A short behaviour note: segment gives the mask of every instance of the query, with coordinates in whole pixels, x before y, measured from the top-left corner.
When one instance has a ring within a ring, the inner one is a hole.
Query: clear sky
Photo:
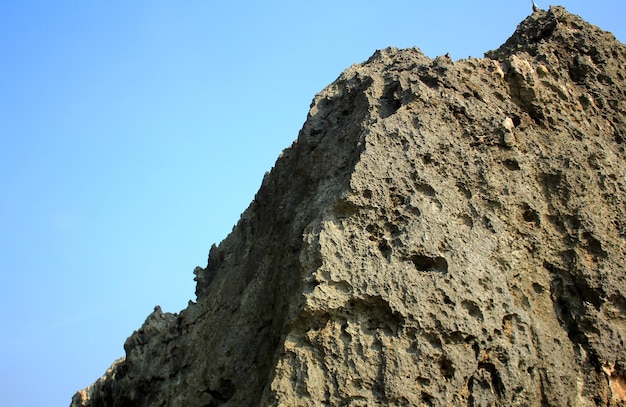
[[[218,243],[230,232],[280,153],[295,140],[314,96],[350,65],[364,61],[377,49],[393,46],[401,48],[416,46],[431,58],[449,52],[454,59],[476,56],[503,43],[531,10],[530,0],[456,1],[232,1],[96,0],[84,1],[0,0],[0,308],[0,407],[67,406],[74,392],[96,380],[123,351],[123,343],[158,303],[168,312],[179,312],[194,295],[193,268],[205,265],[211,243]],[[626,41],[626,1],[562,1],[568,9]]]

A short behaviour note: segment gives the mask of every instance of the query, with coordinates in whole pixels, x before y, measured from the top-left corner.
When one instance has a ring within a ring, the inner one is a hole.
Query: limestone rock
[[[368,61],[351,67],[315,98],[297,141],[282,154],[231,234],[211,250],[207,268],[196,268],[197,301],[178,314],[165,314],[158,308],[125,343],[126,357],[116,362],[102,379],[75,395],[71,406],[452,406],[626,406],[626,150],[626,79],[626,48],[611,35],[558,7],[533,12],[503,46],[480,59],[453,61],[446,56],[430,60],[417,49],[387,49],[376,52]]]

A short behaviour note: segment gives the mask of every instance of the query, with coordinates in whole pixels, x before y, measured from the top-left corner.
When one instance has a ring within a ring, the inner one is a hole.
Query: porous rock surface
[[[126,356],[115,363],[100,380],[74,396],[71,406],[611,406],[626,405],[626,80],[626,48],[611,35],[558,7],[531,14],[503,46],[480,59],[454,61],[445,55],[432,60],[415,49],[377,51],[368,61],[351,67],[314,98],[308,118],[295,143],[283,153],[231,234],[211,249],[207,268],[196,268],[197,300],[178,314],[164,313],[158,307],[125,343]]]

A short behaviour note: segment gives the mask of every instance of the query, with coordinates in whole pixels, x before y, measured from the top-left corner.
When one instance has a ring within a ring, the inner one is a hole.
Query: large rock
[[[232,233],[218,246],[211,249],[207,268],[196,268],[197,301],[177,315],[156,310],[125,344],[126,354],[100,380],[75,395],[71,406],[372,406],[376,405],[561,406],[626,405],[626,148],[626,47],[609,34],[558,7],[529,16],[505,44],[482,59],[453,61],[447,56],[429,59],[416,49],[377,51],[367,62],[351,67],[317,96],[296,142],[284,151]]]

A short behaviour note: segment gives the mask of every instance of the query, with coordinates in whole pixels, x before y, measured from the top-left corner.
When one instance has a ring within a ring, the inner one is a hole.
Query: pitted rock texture
[[[283,152],[230,236],[211,249],[207,268],[196,268],[197,301],[178,314],[163,313],[159,307],[125,343],[126,357],[116,362],[99,381],[74,396],[71,406],[388,406],[626,406],[626,79],[626,48],[611,35],[558,7],[531,14],[503,46],[482,58],[454,61],[445,56],[430,60],[417,49],[377,51],[368,61],[351,67],[314,98],[308,118],[295,143]]]

